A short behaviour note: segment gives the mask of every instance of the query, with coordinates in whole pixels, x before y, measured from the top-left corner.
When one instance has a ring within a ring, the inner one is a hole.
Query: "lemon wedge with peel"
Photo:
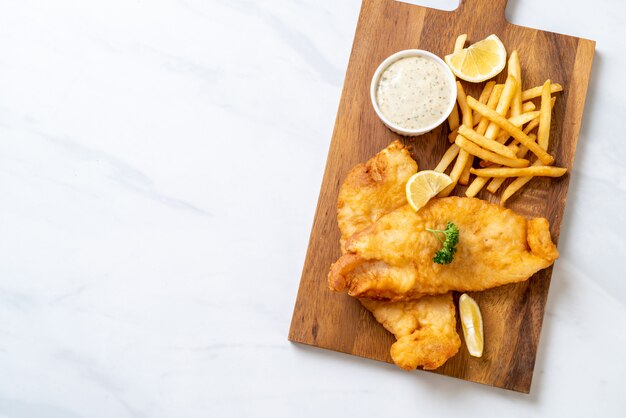
[[[446,174],[431,170],[424,170],[413,175],[406,183],[406,195],[409,205],[416,211],[423,207],[433,197],[449,185],[452,184],[452,179]]]
[[[463,80],[476,83],[484,81],[494,77],[502,71],[506,64],[507,53],[505,48],[500,39],[494,33],[486,38],[466,48],[445,57],[445,61],[457,77]]]
[[[483,328],[483,323],[480,310],[475,300],[466,294],[460,295],[459,304],[459,310],[463,332],[467,348],[470,355],[476,357],[482,357],[484,345]]]

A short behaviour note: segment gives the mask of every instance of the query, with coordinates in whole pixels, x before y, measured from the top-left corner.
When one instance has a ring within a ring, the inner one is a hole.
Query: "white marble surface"
[[[626,57],[623,50],[626,10],[622,1],[510,0],[508,15],[513,22],[597,40],[597,51],[561,239],[561,258],[556,265],[532,392],[527,396],[426,373],[402,373],[393,366],[288,343],[287,333],[360,4],[356,1],[303,0],[1,1],[0,7],[0,417],[22,418],[135,417],[223,417],[476,416],[624,416],[626,380],[625,242],[626,144],[623,131]],[[456,0],[419,2],[452,10]]]

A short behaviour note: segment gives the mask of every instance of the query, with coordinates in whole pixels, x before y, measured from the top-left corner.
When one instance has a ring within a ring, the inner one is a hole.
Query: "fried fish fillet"
[[[424,369],[436,369],[457,353],[460,346],[460,339],[456,331],[455,309],[452,300],[452,293],[440,296],[426,297],[413,301],[390,303],[360,298],[361,302],[387,330],[394,334],[397,340],[391,347],[391,355],[394,362],[403,369],[410,370],[422,365]],[[383,215],[405,204],[406,200],[404,187],[408,179],[417,172],[417,165],[406,149],[399,141],[395,141],[367,162],[355,166],[348,174],[339,192],[338,205],[338,221],[341,234],[342,252],[344,243],[354,234],[370,226]]]
[[[412,370],[419,366],[426,370],[432,370],[438,368],[458,352],[461,342],[456,330],[455,308],[451,292],[443,295],[429,296],[411,301],[391,302],[368,299],[360,299],[362,303],[388,331],[394,334],[397,340],[391,347],[390,354],[395,364],[406,370]]]
[[[473,198],[448,197],[433,199],[416,213],[407,204],[383,216],[368,228],[352,236],[345,244],[346,253],[332,266],[329,276],[329,288],[338,291],[347,290],[350,295],[397,301],[410,299],[425,294],[438,294],[452,291],[478,291],[502,285],[526,280],[538,271],[551,265],[558,256],[558,252],[551,239],[548,221],[543,218],[527,219],[503,207]],[[442,247],[439,239],[425,228],[442,230],[450,220],[460,231],[456,254],[451,264],[443,265],[433,263],[433,256]]]
[[[357,165],[350,171],[340,189],[337,206],[337,217],[341,235],[341,245],[343,250],[345,241],[354,234],[363,230],[371,225],[383,215],[406,204],[405,185],[409,178],[417,172],[417,165],[401,142],[396,140],[368,161]]]

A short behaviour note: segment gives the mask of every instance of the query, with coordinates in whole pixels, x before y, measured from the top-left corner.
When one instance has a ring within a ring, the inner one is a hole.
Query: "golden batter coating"
[[[363,230],[371,225],[383,215],[401,206],[406,204],[405,185],[408,179],[417,172],[417,164],[411,157],[408,151],[400,141],[394,141],[385,149],[381,151],[368,161],[357,165],[349,172],[339,192],[337,216],[341,235],[342,250],[345,241],[354,234]]]
[[[426,294],[439,294],[451,291],[478,291],[502,285],[526,280],[538,271],[551,265],[558,256],[558,252],[550,237],[548,220],[541,218],[528,220],[508,209],[474,198],[447,197],[434,199],[417,212],[406,205],[382,217],[368,228],[352,236],[345,244],[346,253],[330,268],[329,287],[337,291],[347,290],[351,296],[393,300],[408,300]],[[433,262],[433,256],[442,246],[438,238],[425,228],[444,229],[450,220],[459,228],[458,250],[451,264],[441,265]]]
[[[362,303],[388,331],[392,332],[397,340],[392,346],[390,351],[392,358],[396,365],[406,370],[412,370],[419,366],[426,370],[432,370],[438,368],[458,352],[461,342],[456,330],[455,308],[451,292],[444,295],[428,296],[412,301],[390,302],[367,299],[361,299]]]
[[[396,303],[363,299],[359,300],[384,327],[395,335],[398,340],[391,347],[392,360],[400,367],[409,371],[421,365],[425,369],[434,369],[440,366],[457,352],[461,343],[456,330],[455,311],[451,293],[443,296],[424,297],[418,300]],[[352,235],[369,227],[382,216],[406,204],[405,185],[408,179],[417,172],[417,165],[406,149],[399,141],[395,141],[367,162],[356,166],[349,172],[340,190],[338,202],[338,220],[341,233],[341,248]]]

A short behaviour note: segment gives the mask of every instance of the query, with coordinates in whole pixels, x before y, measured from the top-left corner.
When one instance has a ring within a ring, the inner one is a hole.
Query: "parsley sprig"
[[[449,221],[445,229],[443,230],[438,230],[426,228],[427,231],[431,232],[442,242],[443,246],[435,255],[433,259],[434,262],[440,264],[447,264],[451,263],[457,250],[456,246],[459,240],[459,231],[455,224]],[[445,240],[441,238],[441,234],[444,234]]]

